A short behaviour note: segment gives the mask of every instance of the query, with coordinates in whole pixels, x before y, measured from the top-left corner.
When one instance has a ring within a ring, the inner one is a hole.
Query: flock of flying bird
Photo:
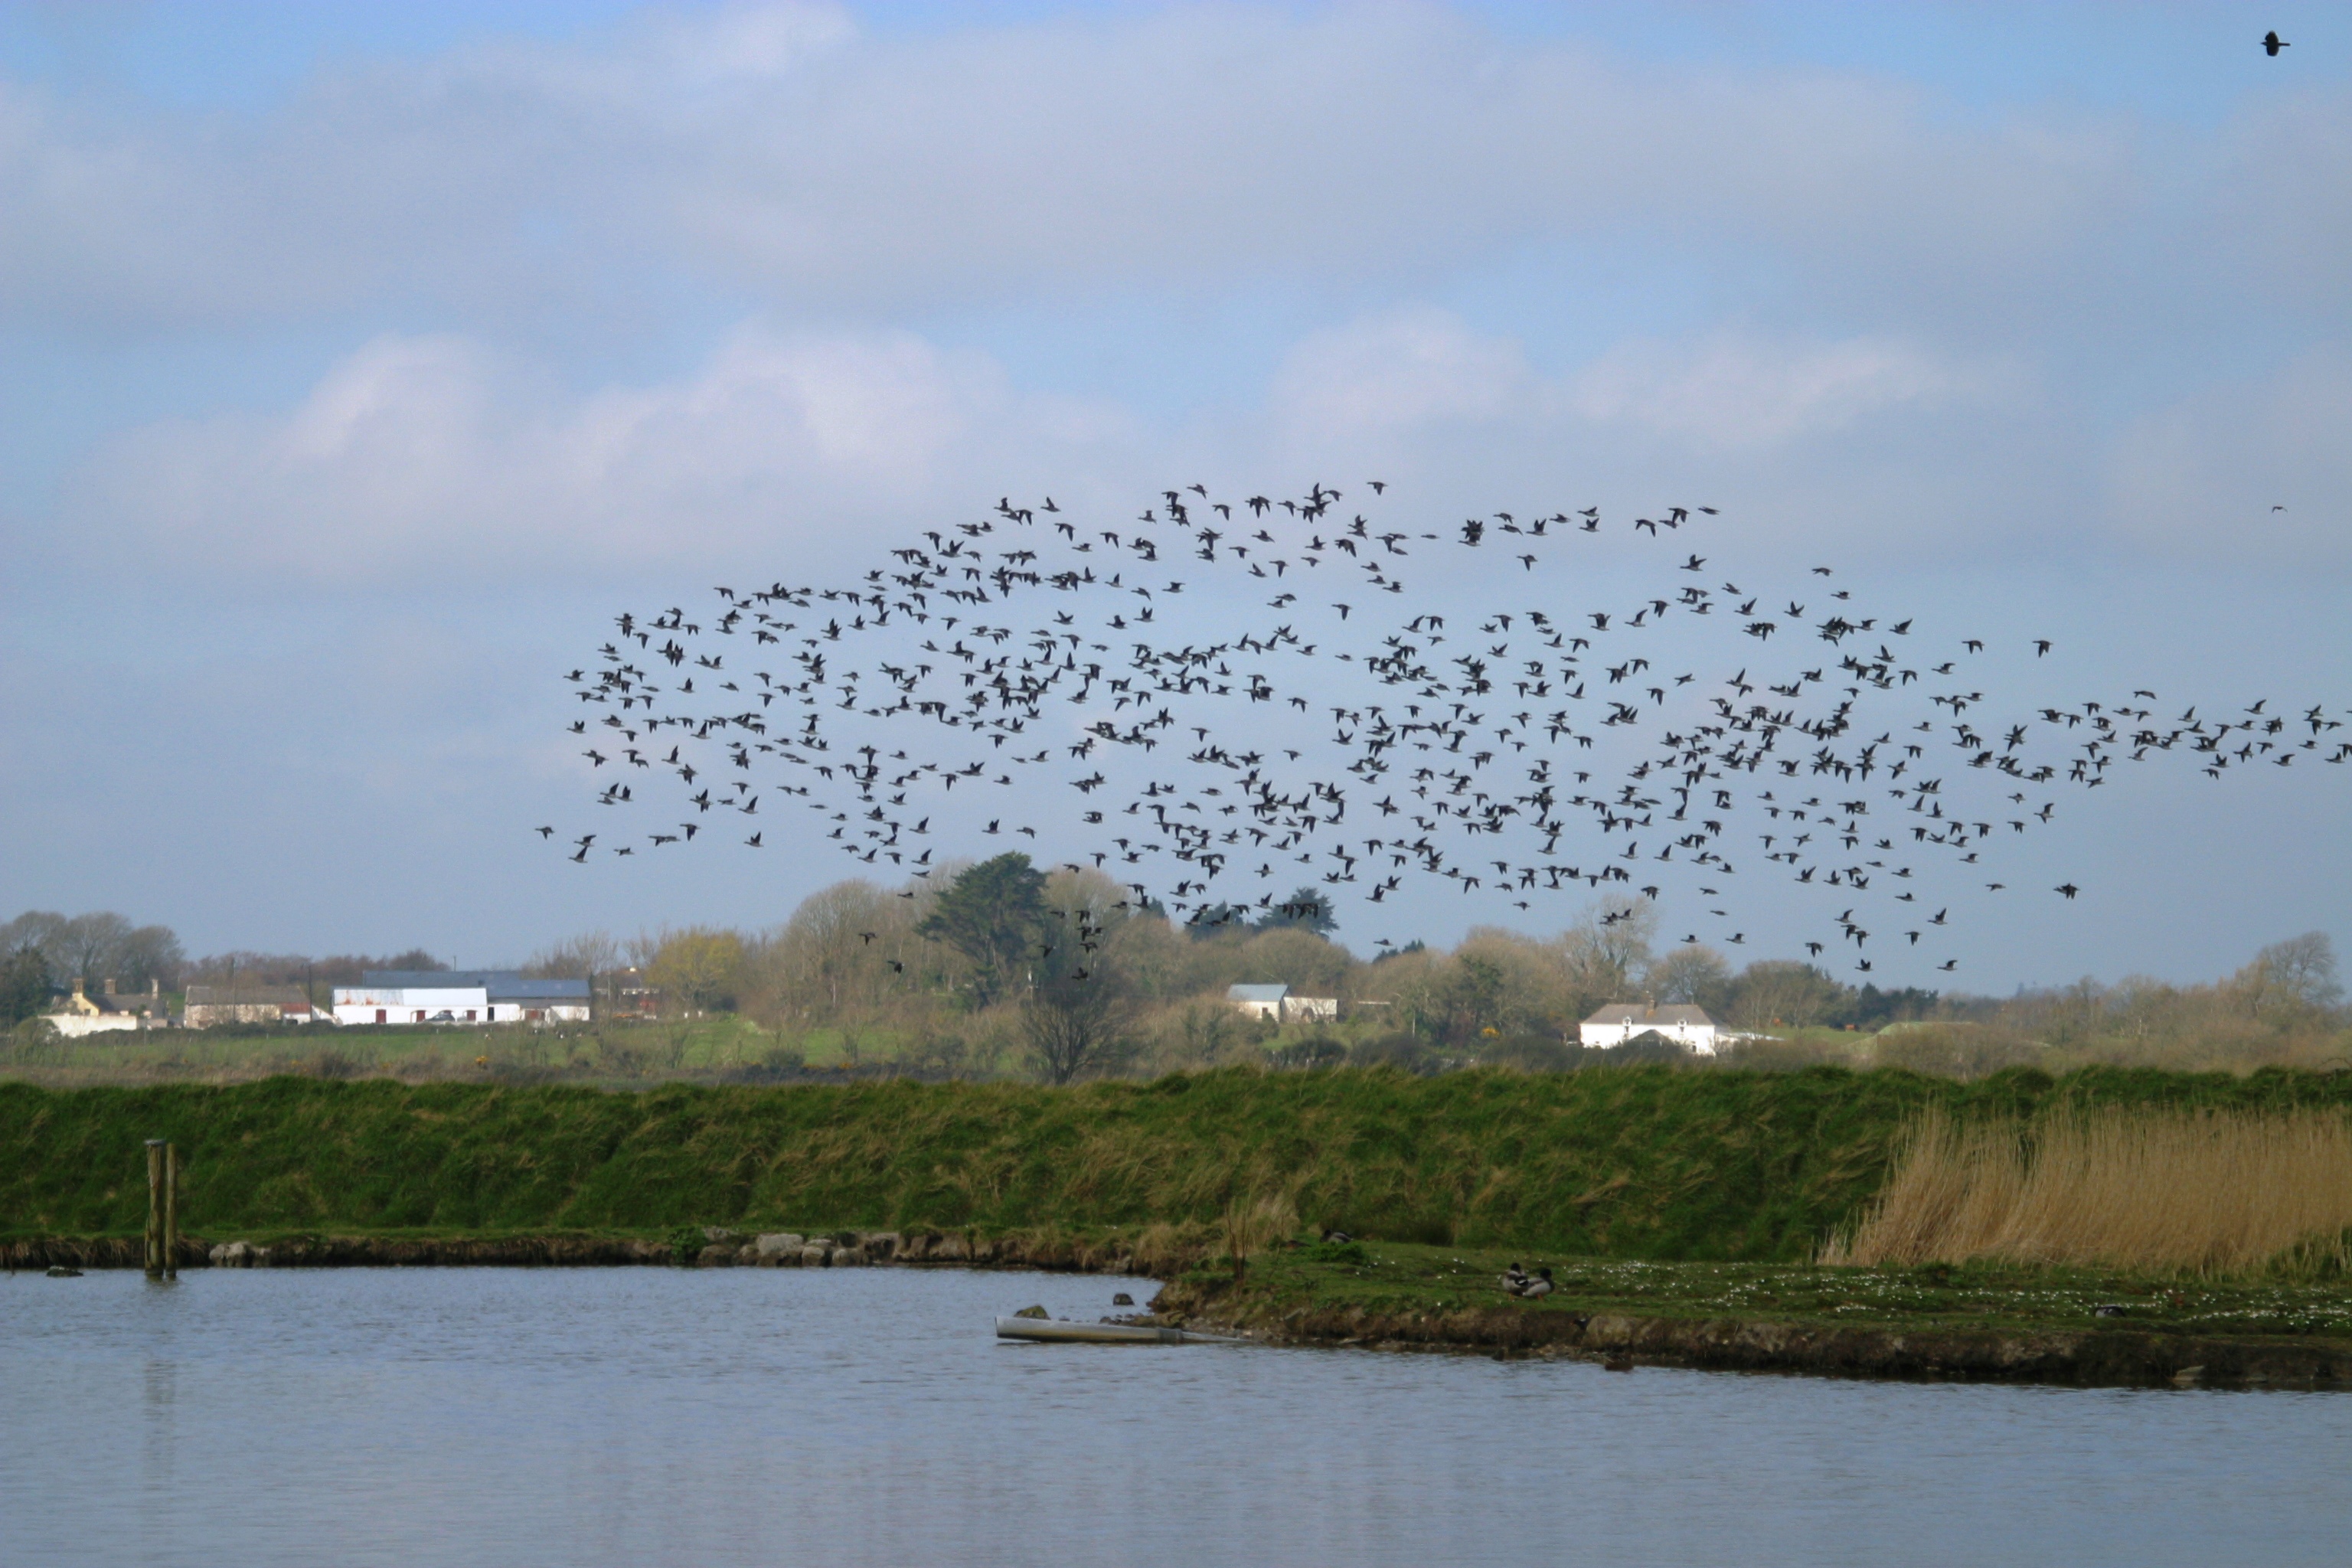
[[[1821,900],[1811,959],[1839,952],[1871,973],[1874,940],[1929,960],[1964,899],[2005,890],[1987,849],[2052,824],[2062,792],[2099,788],[2117,765],[2172,758],[2211,774],[2352,758],[2342,719],[2319,708],[2173,713],[2147,689],[1988,718],[1983,639],[1927,648],[1907,617],[1856,603],[1826,565],[1769,590],[1708,568],[1715,509],[1674,507],[1605,530],[1640,561],[1578,559],[1605,531],[1599,509],[1468,519],[1439,530],[1376,522],[1383,484],[1355,498],[1318,483],[1298,498],[1216,498],[1202,484],[1162,492],[1133,520],[1081,522],[1050,498],[917,534],[846,585],[717,588],[714,607],[623,613],[594,661],[569,672],[600,805],[639,808],[661,779],[679,804],[650,832],[588,831],[569,841],[570,859],[668,848],[708,832],[751,847],[818,844],[919,885],[949,855],[997,837],[1075,869],[1091,864],[1180,921],[1225,921],[1278,908],[1294,886],[1381,904],[1433,883],[1529,908],[1543,894],[1609,895],[1604,921],[1627,919],[1636,898],[1706,910],[1712,940],[1743,947],[1735,879],[1781,876]],[[1580,571],[1610,602],[1570,611],[1561,573]]]

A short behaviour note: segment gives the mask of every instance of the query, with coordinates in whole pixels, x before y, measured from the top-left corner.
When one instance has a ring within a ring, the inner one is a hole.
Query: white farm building
[[[1338,1018],[1339,1002],[1337,997],[1310,997],[1291,994],[1289,986],[1280,984],[1238,984],[1228,986],[1227,999],[1230,1004],[1250,1016],[1280,1023],[1297,1020],[1330,1021]]]
[[[1608,1048],[1621,1046],[1644,1034],[1653,1033],[1683,1045],[1699,1055],[1715,1055],[1719,1039],[1719,1028],[1703,1009],[1694,1005],[1656,1006],[1651,1004],[1612,1004],[1598,1010],[1580,1025],[1580,1041],[1587,1048]]]
[[[333,1016],[340,1025],[456,1025],[586,1021],[590,1016],[589,982],[584,979],[535,979],[512,972],[427,971],[422,972],[365,971],[361,985],[334,988]]]

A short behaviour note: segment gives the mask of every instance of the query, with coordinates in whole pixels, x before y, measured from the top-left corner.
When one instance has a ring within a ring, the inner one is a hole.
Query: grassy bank
[[[2260,1110],[2352,1105],[2352,1077],[2268,1071],[2243,1078],[2094,1069],[2056,1079],[2025,1070],[1964,1084],[1895,1072],[1701,1073],[1631,1067],[1559,1076],[1475,1071],[1423,1079],[1379,1070],[1267,1074],[1235,1070],[1055,1090],[1022,1085],[893,1082],[777,1089],[667,1087],[644,1092],[280,1079],[247,1085],[58,1090],[0,1084],[0,1234],[134,1233],[144,1219],[142,1138],[173,1137],[188,1159],[183,1225],[213,1237],[295,1229],[460,1233],[541,1230],[665,1231],[684,1224],[1089,1232],[1156,1224],[1214,1226],[1234,1204],[1277,1195],[1305,1222],[1393,1242],[1526,1247],[1597,1258],[1802,1262],[1880,1188],[1904,1129],[1931,1105],[1958,1119],[2078,1107],[2158,1105]]]
[[[1192,1268],[1170,1283],[1154,1306],[1166,1321],[1244,1331],[1275,1342],[1587,1355],[1625,1367],[1639,1361],[1764,1370],[2091,1384],[2340,1387],[2352,1384],[2352,1308],[2340,1281],[2156,1279],[2097,1269],[1939,1265],[1910,1269],[1557,1258],[1525,1250],[1353,1243],[1278,1250],[1252,1258],[1239,1282],[1221,1261]],[[1538,1302],[1512,1299],[1497,1279],[1510,1262],[1553,1268],[1557,1290]]]

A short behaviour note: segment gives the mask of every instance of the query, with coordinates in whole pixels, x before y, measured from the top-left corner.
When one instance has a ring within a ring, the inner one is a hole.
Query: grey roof
[[[1702,1008],[1693,1005],[1650,1006],[1635,1004],[1612,1004],[1601,1008],[1582,1022],[1587,1024],[1609,1026],[1711,1026],[1714,1022]]]
[[[362,988],[375,990],[484,989],[488,1001],[571,1000],[585,1002],[590,994],[586,979],[533,978],[510,971],[366,971],[362,976]]]
[[[1236,1002],[1278,1003],[1286,996],[1290,987],[1281,984],[1237,984],[1228,986],[1228,999]]]
[[[589,982],[583,978],[537,978],[516,975],[493,975],[486,985],[488,1001],[575,1001],[584,1003],[589,999]]]

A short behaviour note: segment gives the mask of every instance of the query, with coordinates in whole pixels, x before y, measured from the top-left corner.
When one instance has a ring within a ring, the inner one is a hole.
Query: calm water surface
[[[846,1563],[1697,1564],[2343,1563],[2352,1560],[2352,1395],[2045,1390],[1854,1383],[1346,1352],[998,1345],[989,1318],[1032,1302],[1091,1319],[1134,1282],[1089,1278],[898,1270],[633,1270],[201,1271],[160,1287],[132,1273],[0,1278],[0,1563],[23,1563],[446,1564]]]

